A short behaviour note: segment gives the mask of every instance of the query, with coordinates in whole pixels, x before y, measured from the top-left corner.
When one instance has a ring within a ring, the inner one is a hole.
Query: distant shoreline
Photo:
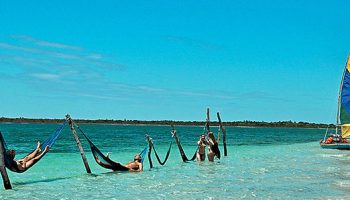
[[[335,124],[328,124],[316,123],[302,122],[284,121],[272,122],[254,121],[250,121],[244,120],[246,121],[227,121],[223,122],[223,126],[232,127],[255,127],[278,128],[335,128]],[[204,126],[205,121],[184,121],[162,120],[122,120],[100,119],[96,120],[78,119],[73,119],[76,123],[93,124],[130,125],[170,125],[193,126]],[[0,117],[0,123],[41,123],[45,124],[50,123],[60,123],[64,121],[64,119],[45,119],[25,118],[19,117],[21,118],[14,118]],[[210,124],[212,126],[217,126],[220,124],[216,121],[211,121]]]

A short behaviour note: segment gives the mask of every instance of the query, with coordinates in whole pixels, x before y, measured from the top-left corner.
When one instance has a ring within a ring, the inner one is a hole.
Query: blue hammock
[[[96,163],[105,168],[110,169],[114,171],[129,171],[130,169],[123,165],[110,159],[110,158],[104,155],[96,146],[87,135],[82,130],[77,124],[74,124],[83,135],[85,137],[89,144],[94,158],[96,162]],[[141,163],[143,164],[147,151],[148,147],[149,149],[148,144],[140,153],[139,155],[141,156]]]
[[[50,149],[54,144],[60,135],[64,127],[67,122],[66,120],[65,122],[60,125],[51,136],[46,139],[41,145],[41,147],[46,148],[44,147],[49,146]]]
[[[8,169],[14,172],[21,173],[22,173],[29,169],[30,167],[25,168],[24,170],[18,169],[16,162],[16,161],[8,157],[8,156],[6,153],[8,149],[7,145],[1,132],[0,133],[0,141],[2,144],[2,148],[3,148],[5,165]],[[63,128],[66,123],[66,121],[58,127],[40,146],[46,148],[44,147],[48,146],[51,148],[54,144],[55,142],[58,138],[61,133]],[[39,161],[40,160],[36,160],[34,164]],[[35,151],[35,149],[30,153],[28,155]]]

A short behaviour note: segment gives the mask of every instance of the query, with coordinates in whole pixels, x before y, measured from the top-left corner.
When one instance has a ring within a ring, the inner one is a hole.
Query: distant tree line
[[[144,120],[129,120],[125,119],[123,120],[101,119],[94,120],[80,119],[72,119],[77,123],[100,124],[104,124],[139,125],[176,125],[199,126],[203,125],[204,127],[205,121],[184,121],[162,120],[152,120],[148,121]],[[275,122],[253,121],[246,120],[242,121],[223,122],[224,126],[260,127],[278,127],[301,128],[333,128],[336,126],[333,124],[325,124],[304,122],[282,121]],[[62,123],[65,119],[42,119],[22,118],[24,117],[16,118],[12,118],[0,117],[0,123]],[[213,121],[209,124],[215,127],[219,125],[217,121]]]

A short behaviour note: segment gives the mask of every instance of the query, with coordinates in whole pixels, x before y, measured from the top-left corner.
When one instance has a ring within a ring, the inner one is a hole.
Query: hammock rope
[[[153,166],[151,159],[150,153],[153,148],[156,157],[159,164],[163,166],[167,161],[169,157],[171,150],[172,145],[172,141],[171,141],[167,152],[165,157],[164,161],[161,161],[160,157],[157,152],[154,145],[152,138],[148,135],[146,134],[147,141],[149,144],[150,149],[149,151],[149,155],[148,155],[150,163],[151,169]]]
[[[181,144],[176,134],[176,130],[174,128],[173,126],[172,135],[175,139],[177,145],[180,152],[181,157],[183,161],[183,162],[194,161],[196,158],[196,153],[197,155],[198,146],[194,153],[191,159],[188,159],[188,158],[185,153]]]
[[[159,164],[163,166],[167,161],[169,157],[172,145],[172,141],[169,146],[169,148],[166,154],[164,161],[161,161],[161,160],[154,146],[152,145],[154,152]]]

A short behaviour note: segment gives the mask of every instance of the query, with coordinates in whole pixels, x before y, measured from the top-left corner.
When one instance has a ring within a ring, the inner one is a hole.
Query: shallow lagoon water
[[[0,189],[0,199],[20,198],[31,199],[130,199],[238,199],[350,199],[350,174],[348,170],[350,163],[350,151],[344,151],[325,149],[321,149],[318,142],[324,135],[324,129],[254,128],[227,128],[228,146],[228,156],[214,162],[195,162],[183,163],[176,145],[173,145],[169,160],[165,166],[160,166],[153,155],[154,168],[150,169],[147,158],[144,163],[144,172],[140,173],[122,172],[112,172],[97,165],[93,159],[87,143],[82,136],[80,137],[86,151],[88,160],[93,173],[87,174],[72,135],[67,127],[49,153],[39,162],[25,173],[19,174],[8,172],[14,189],[8,190]],[[150,134],[158,152],[163,159],[171,139],[170,126],[134,126],[81,124],[80,126],[103,152],[110,151],[113,160],[123,163],[133,159],[134,154],[140,152],[145,146],[145,133]],[[4,135],[8,146],[17,150],[20,158],[36,146],[36,141],[44,139],[55,130],[58,124],[0,124],[0,129]],[[199,136],[203,131],[203,127],[179,126],[177,128],[179,137],[186,153],[190,158],[196,148],[195,144]]]

